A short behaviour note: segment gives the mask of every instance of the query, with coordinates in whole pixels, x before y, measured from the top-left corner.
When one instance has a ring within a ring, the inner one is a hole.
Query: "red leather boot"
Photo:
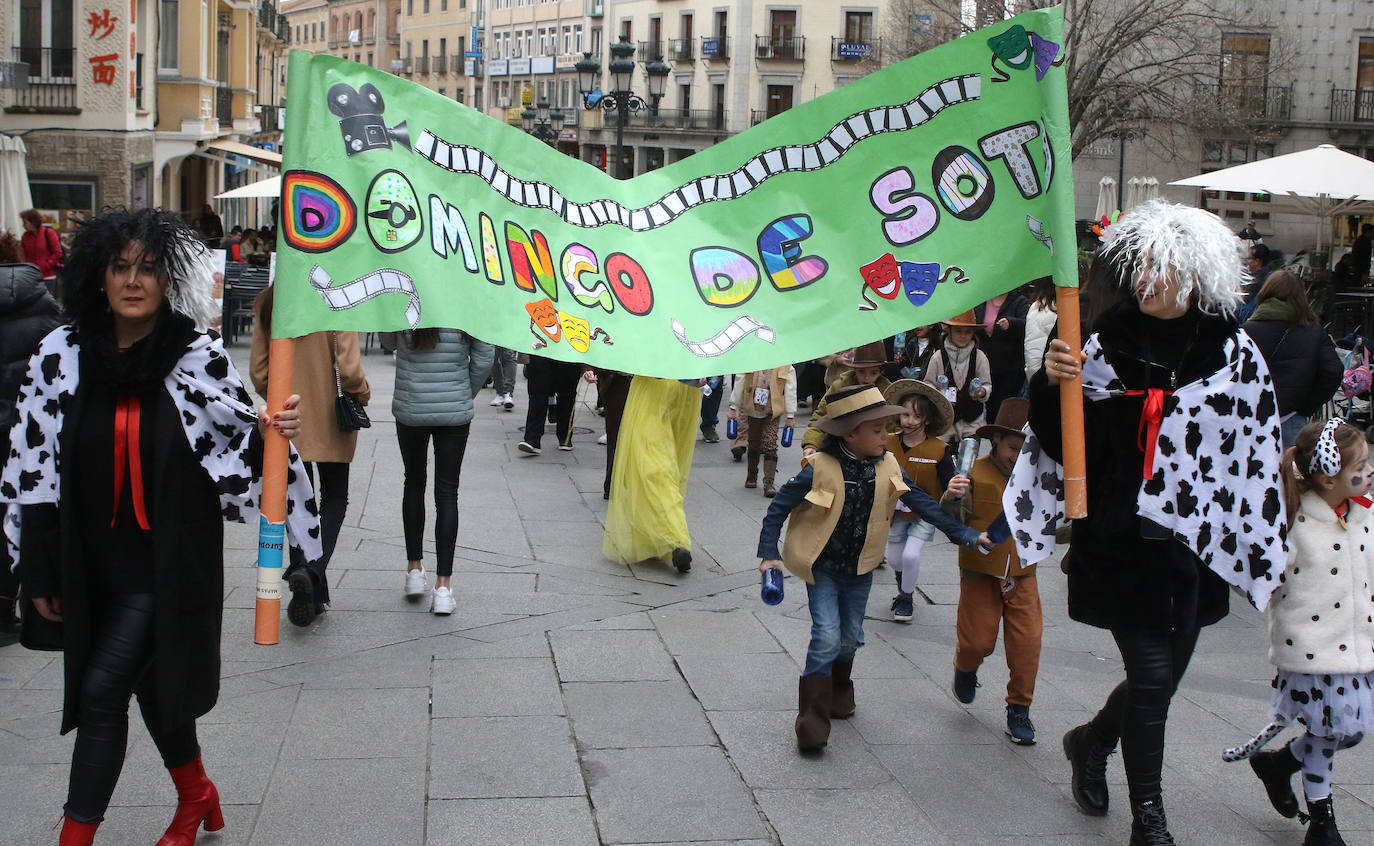
[[[77,821],[64,814],[62,822],[62,828],[59,841],[59,846],[90,846],[93,842],[99,823],[85,823]]]
[[[193,761],[169,771],[178,793],[178,806],[172,822],[156,846],[192,846],[196,838],[197,830],[203,822],[206,831],[219,831],[225,825],[216,788],[206,775],[200,757],[196,757]]]

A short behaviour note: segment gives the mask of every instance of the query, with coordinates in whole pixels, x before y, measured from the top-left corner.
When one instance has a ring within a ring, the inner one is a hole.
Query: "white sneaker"
[[[417,569],[409,569],[406,571],[405,586],[405,594],[408,596],[422,596],[426,591],[426,583],[425,572],[423,568]]]
[[[513,399],[513,395],[507,392],[502,399],[502,403],[507,411],[513,409],[515,404]]]
[[[524,441],[518,442],[517,449],[521,452],[530,455],[539,455],[541,452],[540,448],[534,446]]]
[[[490,407],[498,407],[502,404],[503,400],[503,396],[498,393],[491,401],[489,404]]]
[[[573,446],[570,444],[559,444],[558,449],[561,451],[573,451]]]
[[[603,434],[598,437],[597,442],[598,444],[603,446],[607,445],[607,435],[603,433]]]
[[[432,592],[432,601],[431,614],[443,616],[452,614],[456,608],[456,601],[453,596],[451,589],[447,587],[436,587]]]

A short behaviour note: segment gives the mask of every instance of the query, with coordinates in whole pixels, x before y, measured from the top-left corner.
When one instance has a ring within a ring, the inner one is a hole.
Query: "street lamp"
[[[617,43],[611,45],[610,50],[612,57],[609,68],[613,90],[606,93],[599,92],[594,87],[602,69],[590,52],[584,52],[584,58],[575,64],[579,77],[579,83],[585,109],[617,114],[616,145],[619,158],[618,178],[628,178],[625,169],[624,129],[630,114],[646,108],[657,115],[658,104],[663,96],[669,69],[660,56],[654,57],[654,62],[646,67],[650,103],[630,90],[635,68],[633,57],[635,48],[623,34]]]
[[[563,123],[564,117],[563,113],[556,109],[551,111],[550,104],[546,101],[540,101],[534,108],[526,107],[521,114],[524,131],[536,138],[552,146],[556,143],[559,133],[559,126]]]

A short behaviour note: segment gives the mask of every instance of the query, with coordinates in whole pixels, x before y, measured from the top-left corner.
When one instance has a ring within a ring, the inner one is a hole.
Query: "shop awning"
[[[282,161],[282,154],[238,142],[225,139],[215,139],[205,143],[203,150],[215,150],[251,159],[259,163],[280,168]]]

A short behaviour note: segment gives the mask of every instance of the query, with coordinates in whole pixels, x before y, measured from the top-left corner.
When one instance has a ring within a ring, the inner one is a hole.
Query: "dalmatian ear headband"
[[[1308,469],[1310,474],[1319,474],[1331,477],[1339,475],[1342,465],[1341,455],[1335,439],[1335,433],[1341,422],[1339,418],[1332,418],[1325,423],[1317,440]]]

